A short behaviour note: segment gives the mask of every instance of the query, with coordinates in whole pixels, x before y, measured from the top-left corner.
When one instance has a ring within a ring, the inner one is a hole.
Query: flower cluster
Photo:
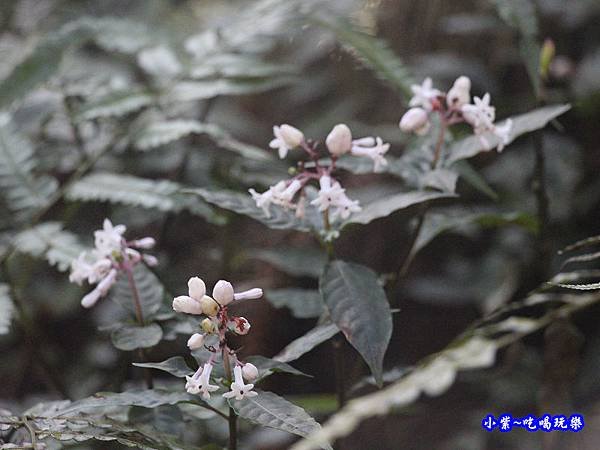
[[[270,206],[275,205],[296,211],[296,217],[304,217],[307,201],[304,189],[312,180],[318,181],[320,189],[318,195],[309,202],[327,215],[332,221],[340,217],[345,220],[353,213],[361,210],[358,201],[349,199],[340,183],[333,175],[338,158],[345,154],[369,158],[373,161],[375,173],[380,171],[388,164],[385,155],[391,146],[378,137],[368,137],[353,139],[351,131],[346,124],[335,125],[325,140],[327,155],[322,155],[318,149],[318,143],[307,139],[301,131],[291,125],[285,124],[273,128],[275,138],[269,144],[271,148],[278,150],[280,158],[285,158],[290,150],[300,149],[306,152],[312,163],[300,162],[293,178],[280,181],[261,194],[252,189],[248,190],[260,209],[270,218]],[[321,156],[329,156],[329,162],[324,162]]]
[[[421,136],[428,132],[431,124],[430,115],[435,112],[439,113],[440,119],[445,126],[465,122],[472,126],[474,132],[481,140],[484,146],[489,149],[490,145],[483,135],[490,132],[499,138],[498,151],[502,151],[503,147],[509,142],[512,122],[509,118],[502,126],[495,125],[495,108],[490,105],[491,96],[487,92],[482,98],[474,97],[471,104],[471,80],[465,76],[460,76],[454,83],[451,89],[446,93],[434,88],[430,78],[426,78],[421,85],[411,85],[413,96],[409,103],[410,108],[403,116],[399,124],[402,131],[407,132],[413,132]]]
[[[126,241],[123,236],[127,228],[123,225],[113,225],[109,219],[105,219],[103,223],[103,229],[94,232],[95,242],[95,248],[90,251],[83,251],[71,264],[70,281],[80,285],[86,280],[91,285],[97,285],[92,291],[83,297],[81,303],[86,309],[95,305],[99,299],[105,296],[116,281],[120,271],[131,271],[138,262],[143,261],[150,266],[157,265],[157,259],[151,255],[140,253],[139,250],[152,248],[155,244],[155,239],[148,237],[131,241]]]
[[[200,324],[203,333],[195,333],[189,339],[187,344],[190,350],[196,350],[203,347],[211,352],[210,358],[191,376],[187,376],[185,388],[189,394],[201,394],[204,399],[209,399],[211,392],[217,391],[219,387],[211,383],[210,377],[217,357],[220,353],[227,372],[233,361],[233,374],[234,378],[230,385],[230,391],[223,394],[224,398],[234,398],[238,400],[256,396],[252,382],[259,376],[258,369],[253,364],[240,361],[235,352],[228,346],[227,339],[228,333],[233,333],[237,335],[246,335],[250,329],[250,323],[243,317],[229,316],[228,311],[228,306],[235,301],[261,298],[263,293],[261,289],[256,288],[236,293],[230,283],[224,280],[219,280],[214,287],[211,296],[206,295],[206,286],[203,280],[197,277],[191,277],[188,282],[188,295],[177,296],[173,301],[173,309],[178,312],[206,316]],[[218,338],[218,343],[216,347],[205,343],[209,336],[214,336]]]

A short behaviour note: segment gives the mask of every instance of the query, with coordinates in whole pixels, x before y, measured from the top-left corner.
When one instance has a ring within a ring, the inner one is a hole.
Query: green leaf
[[[367,267],[352,263],[337,260],[328,264],[320,280],[319,288],[330,314],[331,319],[368,364],[378,384],[382,384],[383,359],[391,337],[392,329],[392,321],[390,308],[384,291],[378,281],[377,274]]]
[[[307,437],[320,429],[320,425],[300,407],[271,392],[259,392],[258,396],[238,401],[232,400],[228,402],[239,416],[255,424],[284,431],[304,437]],[[330,448],[328,445],[323,448]]]
[[[92,120],[100,118],[115,117],[120,117],[139,110],[153,103],[155,98],[149,93],[141,91],[124,90],[122,91],[115,91],[110,93],[99,99],[96,99],[85,104],[77,111],[76,120],[81,121]]]
[[[396,211],[410,207],[410,206],[437,199],[446,198],[452,198],[457,196],[454,194],[441,192],[427,191],[413,191],[411,192],[404,192],[383,197],[364,205],[361,211],[350,216],[342,225],[342,227],[348,224],[354,223],[367,224],[376,219],[386,217]]]
[[[165,292],[164,287],[160,281],[152,271],[143,264],[137,264],[133,270],[133,278],[140,301],[143,316],[146,320],[153,317],[154,314],[158,312],[165,297]],[[112,300],[119,304],[133,315],[135,314],[135,302],[131,287],[128,278],[125,273],[120,273],[115,284],[111,289],[109,295]]]
[[[156,40],[155,35],[145,24],[122,18],[116,17],[94,17],[86,19],[94,23],[95,33],[93,39],[97,45],[107,51],[113,51],[128,54],[133,54],[141,50],[154,44]]]
[[[318,291],[313,289],[287,288],[283,289],[269,289],[264,297],[277,308],[287,307],[295,318],[313,318],[320,317],[324,311],[323,299]]]
[[[362,63],[373,70],[379,78],[388,83],[399,91],[406,101],[412,96],[410,87],[413,82],[408,70],[404,64],[400,59],[390,48],[388,44],[384,41],[360,31],[350,24],[340,19],[334,20],[325,20],[321,16],[311,18],[317,24],[333,32],[336,37],[345,48]]]
[[[596,236],[592,236],[576,242],[566,247],[560,251],[561,255],[563,253],[572,251],[583,248],[600,244],[600,235]]]
[[[178,212],[185,210],[203,217],[211,222],[222,223],[222,218],[215,214],[213,210],[202,200],[182,193],[182,187],[178,184],[169,180],[153,180],[127,175],[97,172],[89,175],[77,181],[67,190],[66,197],[71,200],[92,201],[103,201],[160,210],[166,212]]]
[[[147,150],[158,147],[182,138],[191,134],[205,134],[212,138],[221,148],[232,151],[245,158],[257,160],[271,160],[270,154],[259,148],[238,141],[233,138],[225,131],[217,125],[191,120],[172,120],[166,121],[151,123],[135,133],[133,139],[135,147],[141,150]]]
[[[56,266],[58,270],[63,271],[69,270],[71,262],[78,257],[81,252],[88,250],[79,241],[78,237],[72,233],[62,229],[62,224],[58,222],[45,222],[20,232],[15,236],[14,241],[15,248],[20,252],[36,257],[44,257],[51,265]]]
[[[52,196],[56,191],[58,184],[54,178],[44,175],[39,175],[35,173],[38,163],[31,143],[22,136],[17,133],[11,123],[8,115],[2,115],[0,119],[0,186],[2,190],[2,195],[10,209],[20,219],[28,218],[36,212],[49,204]]]
[[[167,372],[172,375],[181,378],[192,375],[195,372],[187,364],[184,358],[180,356],[176,356],[168,359],[164,361],[155,363],[150,362],[148,363],[133,363],[133,365],[137,367],[158,369]]]
[[[329,322],[317,326],[301,337],[296,339],[289,344],[279,353],[272,359],[283,362],[290,362],[296,360],[313,349],[314,348],[328,340],[340,331],[336,324]]]
[[[259,381],[275,373],[283,373],[300,376],[310,377],[312,376],[296,369],[290,365],[283,362],[257,355],[245,358],[244,362],[252,363],[258,368],[259,374]]]
[[[159,325],[154,323],[144,326],[123,323],[111,333],[111,339],[113,344],[118,350],[129,351],[141,348],[149,348],[159,343],[162,337],[162,330]]]
[[[84,21],[77,21],[65,25],[58,31],[43,38],[30,55],[25,58],[20,64],[15,67],[11,74],[0,83],[0,109],[6,109],[14,102],[23,98],[40,85],[50,80],[57,72],[61,64],[63,57],[68,50],[82,45],[93,35],[93,29]]]
[[[516,116],[511,118],[513,123],[510,132],[509,143],[513,141],[518,137],[526,133],[540,129],[546,126],[548,122],[561,115],[570,109],[570,105],[553,105],[539,108],[524,114]],[[490,146],[486,148],[480,137],[473,135],[461,140],[455,142],[450,145],[447,159],[444,165],[449,166],[458,161],[472,157],[491,148],[495,148],[499,142],[499,138],[491,133],[487,133],[483,136]],[[498,126],[502,126],[504,121]]]
[[[278,247],[271,249],[256,249],[248,251],[249,257],[267,262],[282,271],[293,276],[318,278],[322,272],[327,260],[325,253],[321,250],[308,248]]]
[[[275,229],[294,229],[300,231],[309,231],[321,229],[320,216],[314,217],[307,213],[305,218],[300,219],[295,216],[294,212],[278,207],[271,207],[269,217],[259,208],[249,194],[246,194],[228,190],[212,191],[204,189],[189,189],[185,191],[200,196],[207,202],[224,209],[230,210],[238,214],[243,214],[261,222],[270,228]]]
[[[9,333],[11,323],[14,317],[15,313],[15,308],[12,300],[10,296],[10,289],[8,285],[4,283],[0,283],[0,335]]]
[[[493,190],[482,176],[466,160],[462,160],[455,163],[453,167],[464,181],[471,185],[474,188],[485,195],[493,201],[498,201],[499,198],[497,193]]]

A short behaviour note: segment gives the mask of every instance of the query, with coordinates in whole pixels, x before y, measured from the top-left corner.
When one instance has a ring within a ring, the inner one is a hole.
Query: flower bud
[[[147,265],[150,267],[154,267],[158,265],[158,260],[155,256],[146,254],[145,254],[141,256],[143,257],[142,258],[146,265]]]
[[[204,335],[199,333],[195,333],[188,339],[187,344],[190,350],[195,350],[203,347],[204,341]]]
[[[446,98],[447,106],[450,108],[455,108],[460,109],[464,104],[468,104],[470,101],[470,94],[471,82],[469,78],[465,76],[459,76],[454,83],[452,88],[448,92]]]
[[[282,139],[288,148],[294,148],[300,145],[304,141],[304,137],[303,132],[292,126],[287,124],[284,124],[279,127],[280,134]]]
[[[256,366],[250,363],[245,363],[242,369],[242,372],[244,379],[251,382],[255,380],[258,376],[259,374],[258,370]]]
[[[206,288],[205,284],[201,278],[197,277],[193,277],[188,280],[188,290],[189,296],[193,298],[198,301],[202,299],[206,293]]]
[[[232,285],[228,282],[224,280],[219,280],[214,287],[213,292],[213,297],[221,306],[225,306],[232,302],[234,298],[234,291]]]
[[[151,237],[146,237],[138,240],[134,240],[131,244],[132,247],[134,247],[142,249],[150,249],[154,247],[156,243],[155,239]]]
[[[263,293],[262,289],[258,288],[254,288],[249,290],[234,294],[234,299],[237,300],[242,300],[257,299],[262,297]]]
[[[430,125],[428,117],[428,113],[422,108],[416,107],[408,110],[403,116],[401,120],[399,125],[401,130],[407,133],[414,132],[418,134],[425,134],[429,128]]]
[[[216,316],[219,310],[219,304],[212,298],[210,296],[204,295],[200,301],[201,308],[203,313],[204,314],[210,317]]]
[[[330,153],[335,156],[340,156],[350,151],[352,146],[352,136],[351,131],[347,125],[343,124],[337,124],[331,131],[328,135],[326,139],[326,145]]]
[[[209,318],[205,318],[200,324],[203,331],[208,334],[215,333],[217,330],[217,326],[213,320]]]
[[[174,298],[172,306],[175,311],[185,313],[198,315],[203,313],[202,308],[200,303],[192,298],[187,296],[179,296]]]

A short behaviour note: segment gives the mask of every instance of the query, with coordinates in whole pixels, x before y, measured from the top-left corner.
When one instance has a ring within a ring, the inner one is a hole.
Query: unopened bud
[[[219,280],[216,284],[213,290],[213,297],[221,306],[225,306],[232,302],[234,298],[234,291],[232,285],[228,282],[224,280]]]
[[[304,136],[302,132],[296,128],[288,124],[284,124],[279,127],[280,135],[286,145],[290,148],[294,148],[300,145],[304,141]]]
[[[470,94],[471,82],[469,78],[465,76],[459,76],[454,83],[452,88],[448,92],[446,98],[447,106],[450,108],[455,108],[460,109],[464,104],[468,104],[470,101]]]
[[[244,379],[251,382],[255,380],[258,376],[259,374],[258,370],[256,366],[250,363],[245,363],[242,369],[242,372]]]
[[[205,318],[200,324],[202,329],[205,333],[210,334],[215,333],[217,330],[217,326],[213,320],[209,318]]]
[[[408,110],[403,116],[400,122],[399,126],[402,131],[408,133],[413,132],[419,134],[425,134],[428,130],[430,125],[428,117],[428,113],[422,108],[416,107]]]
[[[204,335],[199,333],[195,333],[188,339],[187,344],[190,350],[194,350],[198,349],[202,347],[204,343]]]
[[[206,293],[206,287],[204,281],[198,277],[193,277],[188,280],[188,284],[189,296],[193,298],[198,301],[200,301]]]
[[[352,147],[352,136],[351,131],[347,125],[343,124],[337,124],[331,131],[328,135],[326,139],[326,145],[330,153],[335,156],[340,156],[350,151]]]
[[[210,317],[216,316],[219,310],[219,304],[212,298],[210,296],[204,295],[200,301],[201,309],[202,309],[202,313]]]

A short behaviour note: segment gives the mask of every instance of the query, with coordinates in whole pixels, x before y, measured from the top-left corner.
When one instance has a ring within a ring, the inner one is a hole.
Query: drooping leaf
[[[44,257],[51,265],[56,266],[58,270],[65,271],[69,269],[72,261],[78,257],[80,253],[87,250],[79,241],[76,235],[68,231],[62,229],[62,224],[57,222],[45,222],[20,232],[15,236],[14,243],[16,249],[21,252],[36,257]]]
[[[259,372],[259,381],[275,373],[284,373],[293,375],[311,377],[311,376],[297,369],[286,363],[258,355],[245,358],[244,362],[251,363],[256,366]]]
[[[270,249],[264,249],[249,250],[248,253],[251,258],[267,262],[285,273],[295,276],[302,276],[318,278],[322,272],[327,260],[325,253],[320,250],[307,248],[281,247]]]
[[[181,378],[192,375],[194,372],[187,364],[184,358],[180,356],[175,356],[168,359],[164,361],[155,363],[133,363],[133,365],[137,367],[158,369],[166,372],[177,377]]]
[[[328,264],[320,280],[319,288],[330,314],[331,319],[368,364],[378,384],[382,384],[383,359],[391,337],[392,329],[391,311],[384,290],[378,282],[377,274],[368,268],[357,264],[337,260]]]
[[[283,362],[290,362],[295,360],[312,350],[312,349],[325,342],[335,335],[340,331],[336,324],[329,322],[317,326],[304,335],[291,342],[280,352],[272,359]]]
[[[9,332],[11,324],[15,314],[15,308],[12,300],[10,296],[10,290],[8,285],[4,283],[0,283],[0,335],[6,334]]]
[[[360,212],[352,214],[341,226],[353,223],[367,224],[374,220],[388,216],[394,212],[418,204],[438,199],[456,197],[456,195],[451,193],[428,191],[414,191],[410,192],[404,192],[387,196],[373,201],[363,206]]]
[[[34,174],[38,164],[31,143],[15,131],[10,121],[9,115],[0,115],[0,182],[1,194],[6,200],[7,205],[11,210],[20,219],[26,218],[48,205],[59,184],[50,176]]]
[[[119,117],[139,110],[153,103],[155,98],[149,92],[139,91],[133,91],[129,89],[128,90],[116,91],[110,93],[100,99],[96,99],[85,104],[77,111],[76,120],[81,121],[99,119],[97,118]]]
[[[178,184],[169,180],[154,180],[127,175],[97,172],[89,175],[75,182],[67,191],[66,197],[71,200],[94,201],[106,201],[140,207],[156,209],[167,212],[177,212],[186,210],[203,217],[212,222],[222,223],[222,218],[215,214],[212,209],[201,199],[183,194],[182,187]]]
[[[324,311],[324,307],[323,300],[320,294],[317,290],[310,289],[290,288],[282,289],[269,289],[264,297],[277,308],[285,307],[289,309],[293,316],[297,318],[313,318],[320,317]]]
[[[513,141],[518,137],[526,133],[540,129],[546,126],[548,122],[561,115],[570,109],[570,105],[555,105],[539,108],[534,110],[511,118],[512,122],[512,127],[510,131],[509,143]],[[458,161],[472,157],[484,151],[495,148],[499,142],[498,137],[490,133],[485,133],[484,138],[489,145],[487,147],[479,136],[471,136],[455,142],[451,144],[449,150],[445,165],[449,166]],[[504,121],[498,125],[502,126]]]
[[[229,402],[232,407],[239,416],[255,424],[284,431],[304,437],[308,436],[320,429],[320,425],[300,407],[271,392],[259,392],[258,396],[239,401],[231,400]],[[331,448],[327,445],[322,448]]]
[[[317,24],[333,32],[335,36],[346,49],[361,62],[366,66],[373,70],[378,77],[392,86],[407,100],[411,97],[411,91],[410,87],[413,82],[408,70],[404,64],[400,59],[390,48],[386,42],[356,29],[356,27],[339,19],[335,21],[333,20],[326,20],[319,16],[311,19]]]
[[[120,350],[127,351],[131,351],[140,348],[149,348],[159,343],[162,337],[162,330],[158,324],[153,323],[145,326],[141,326],[132,324],[122,324],[111,333],[111,339],[114,346]]]
[[[163,285],[153,272],[143,264],[137,264],[133,270],[133,278],[139,299],[144,319],[147,320],[157,313],[161,306],[165,297],[165,291]],[[129,280],[125,273],[120,273],[115,284],[111,289],[109,295],[111,299],[120,305],[126,310],[130,312],[132,317],[135,316],[136,311],[134,297]]]

